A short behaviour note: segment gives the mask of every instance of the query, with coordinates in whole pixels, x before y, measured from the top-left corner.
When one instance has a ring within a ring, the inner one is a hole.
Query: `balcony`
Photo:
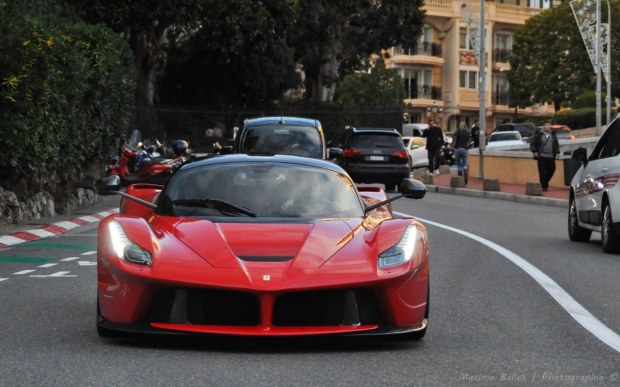
[[[392,50],[392,54],[391,61],[396,64],[416,64],[439,65],[443,64],[442,52],[441,45],[429,42],[425,42],[412,48],[394,47]]]
[[[413,48],[404,48],[400,46],[394,48],[393,55],[404,55],[413,56],[420,55],[437,57],[441,57],[441,46],[437,44],[428,42],[424,42],[420,44]]]
[[[414,85],[409,93],[407,93],[408,97],[406,98],[416,100],[414,99],[437,100],[441,100],[442,96],[441,88],[437,87],[425,85],[423,86],[416,86]]]

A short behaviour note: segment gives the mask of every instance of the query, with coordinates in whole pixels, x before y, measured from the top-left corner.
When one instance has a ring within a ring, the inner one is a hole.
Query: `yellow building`
[[[405,105],[405,122],[421,123],[432,117],[445,130],[451,132],[456,130],[459,121],[465,121],[470,126],[479,116],[479,65],[469,35],[470,31],[465,22],[468,9],[479,23],[480,11],[480,2],[476,0],[469,2],[471,8],[462,8],[468,1],[438,0],[425,0],[423,9],[426,13],[425,24],[416,48],[409,50],[398,47],[390,48],[385,54],[386,67],[397,69],[405,81],[406,94]],[[507,72],[510,68],[508,58],[512,50],[513,36],[516,30],[525,24],[527,19],[560,2],[551,0],[536,0],[524,1],[514,0],[510,1],[485,1],[486,51],[486,129],[489,133],[497,124],[512,121],[516,115],[545,113],[549,106],[509,107]]]

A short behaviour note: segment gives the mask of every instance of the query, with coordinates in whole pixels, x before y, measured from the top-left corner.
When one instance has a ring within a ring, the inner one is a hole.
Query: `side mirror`
[[[582,147],[575,149],[572,154],[572,159],[583,163],[585,164],[587,161],[587,149]]]
[[[328,158],[330,159],[334,159],[342,157],[343,153],[343,151],[341,148],[337,148],[333,147],[328,149]]]
[[[427,190],[425,185],[420,181],[416,179],[406,178],[401,181],[400,187],[400,191],[404,197],[408,198],[417,199],[422,199],[425,195]]]
[[[421,181],[414,179],[406,178],[402,180],[400,186],[400,190],[401,194],[390,198],[386,200],[374,204],[365,208],[364,212],[367,214],[371,211],[379,207],[392,202],[403,197],[407,198],[416,199],[421,199],[425,196],[426,192],[426,187]]]
[[[115,195],[121,187],[121,181],[120,177],[116,175],[111,175],[113,176],[108,176],[100,179],[95,182],[95,189],[98,194],[103,195]]]

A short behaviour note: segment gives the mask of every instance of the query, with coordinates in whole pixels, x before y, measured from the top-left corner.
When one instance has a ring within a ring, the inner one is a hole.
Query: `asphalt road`
[[[620,332],[620,256],[604,254],[597,240],[582,244],[570,242],[566,234],[566,209],[430,193],[421,201],[402,199],[394,203],[395,210],[427,220],[431,245],[431,307],[429,331],[421,342],[409,342],[391,338],[350,338],[268,339],[156,337],[127,339],[100,339],[95,330],[95,272],[96,225],[83,226],[73,232],[0,251],[0,278],[9,278],[0,283],[0,352],[0,386],[161,386],[184,385],[226,386],[341,386],[552,385],[617,385],[620,369],[620,352],[579,324],[575,318],[529,274],[506,257],[517,256],[541,271],[613,332]],[[485,241],[493,242],[507,250],[495,251]]]

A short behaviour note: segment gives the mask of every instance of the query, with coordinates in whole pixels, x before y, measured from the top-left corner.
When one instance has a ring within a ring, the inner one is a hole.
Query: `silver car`
[[[578,148],[573,153],[572,158],[582,163],[572,180],[569,201],[568,228],[569,236],[572,241],[589,241],[592,231],[600,232],[603,250],[608,253],[620,253],[620,186],[618,182],[620,178],[620,114],[610,124],[595,146],[588,158],[586,148]]]

